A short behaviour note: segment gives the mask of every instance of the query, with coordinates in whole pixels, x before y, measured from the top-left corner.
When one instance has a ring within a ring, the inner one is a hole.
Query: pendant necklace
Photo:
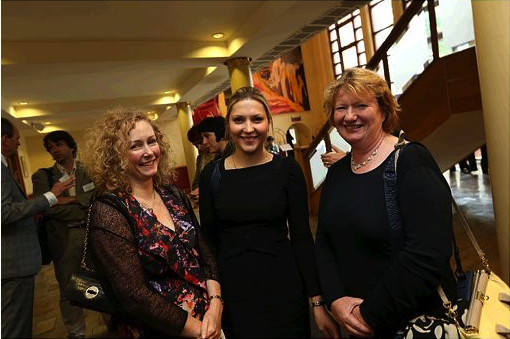
[[[259,164],[261,164],[265,163],[268,158],[268,153],[266,153],[265,152],[264,157],[261,163]],[[236,165],[234,158],[234,155],[232,155],[231,158],[232,159],[232,163],[235,169],[239,169]],[[255,166],[259,165],[258,162],[257,164],[249,166],[239,167],[242,168],[243,168]]]
[[[351,154],[351,167],[354,171],[359,169],[362,167],[366,166],[378,153],[379,147],[381,146],[383,139],[384,141],[385,136],[383,136],[380,141],[376,148],[375,148],[367,158],[367,159],[360,163],[358,163],[354,162],[354,157],[352,151]]]
[[[147,206],[141,199],[137,198],[137,199],[140,204],[144,208],[152,214],[154,214],[153,211],[154,204],[155,198],[155,190],[153,190],[152,203],[151,205],[152,207]]]

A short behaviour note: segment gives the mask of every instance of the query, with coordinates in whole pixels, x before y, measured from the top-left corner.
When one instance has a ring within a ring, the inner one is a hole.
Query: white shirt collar
[[[7,167],[9,167],[6,159],[4,155],[2,154],[1,153],[2,163]]]

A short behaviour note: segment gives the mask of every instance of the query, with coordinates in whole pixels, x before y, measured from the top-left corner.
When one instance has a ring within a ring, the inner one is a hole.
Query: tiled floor
[[[483,174],[479,171],[468,174],[458,171],[453,173],[446,172],[445,176],[451,186],[453,195],[466,217],[476,237],[490,262],[492,268],[496,273],[500,274],[499,260],[497,246],[489,176]],[[49,265],[44,267],[36,279],[34,314],[34,338],[67,338],[67,333],[61,320],[58,304],[59,295],[57,282],[54,277],[53,266]],[[460,226],[459,219],[455,216],[454,227],[464,269],[475,269],[479,267],[479,260],[468,239]],[[86,322],[87,338],[112,338],[116,335],[109,331],[101,314],[86,310]],[[312,216],[311,221],[312,230],[315,234],[317,219]],[[320,337],[316,329],[313,330],[313,337]]]

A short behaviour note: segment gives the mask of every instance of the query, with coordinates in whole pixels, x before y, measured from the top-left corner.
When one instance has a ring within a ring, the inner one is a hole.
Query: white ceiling
[[[162,119],[172,119],[172,114],[166,111],[167,107],[179,101],[188,101],[193,108],[230,87],[228,70],[224,63],[227,59],[240,56],[252,57],[252,70],[256,70],[304,41],[367,1],[18,1],[1,0],[2,69],[1,79],[2,116],[10,117],[25,136],[35,135],[36,131],[21,123],[23,119],[31,123],[49,124],[43,132],[56,128],[70,131],[85,129],[102,112],[116,106],[136,107],[158,113]],[[210,35],[222,31],[226,37],[215,41]]]

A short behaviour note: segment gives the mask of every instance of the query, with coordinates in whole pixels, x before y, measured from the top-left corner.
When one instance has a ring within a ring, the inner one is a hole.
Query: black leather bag
[[[92,203],[88,210],[86,232],[83,252],[80,267],[78,271],[72,274],[71,278],[66,287],[63,294],[70,302],[73,305],[105,313],[117,313],[118,309],[115,302],[107,294],[102,283],[98,272],[87,264],[87,247],[89,238],[90,226],[90,216],[92,205]]]
[[[73,274],[66,288],[65,293],[66,296],[72,305],[105,313],[115,313],[115,309],[112,302],[106,293],[95,271],[88,271],[81,267],[79,271]]]

